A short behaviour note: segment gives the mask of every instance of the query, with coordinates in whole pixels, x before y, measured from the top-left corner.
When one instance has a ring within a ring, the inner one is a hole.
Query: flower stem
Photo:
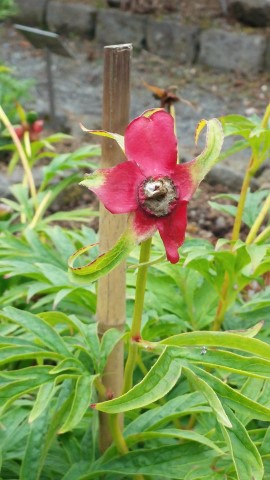
[[[14,143],[19,155],[21,159],[22,164],[28,183],[34,205],[35,205],[37,209],[36,193],[36,189],[34,180],[30,166],[20,141],[13,127],[4,111],[0,105],[0,118],[7,129]]]
[[[270,194],[269,194],[265,201],[261,210],[249,233],[246,240],[246,244],[251,244],[254,240],[260,227],[269,211],[270,207]]]
[[[128,356],[125,368],[124,377],[123,393],[127,392],[133,386],[133,373],[137,359],[138,347],[137,343],[132,340],[139,339],[141,335],[141,326],[146,284],[148,265],[142,265],[138,270],[136,285],[135,301],[130,336],[130,342]],[[145,264],[149,261],[151,248],[151,243],[152,239],[150,238],[141,244],[139,264]]]
[[[269,236],[270,238],[270,225],[267,227],[254,239],[254,243],[261,243],[267,239]]]

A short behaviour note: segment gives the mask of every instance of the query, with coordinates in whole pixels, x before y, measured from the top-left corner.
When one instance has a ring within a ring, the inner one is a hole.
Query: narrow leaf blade
[[[174,358],[167,350],[165,350],[142,381],[125,394],[115,399],[96,404],[96,409],[108,413],[119,413],[143,407],[163,397],[173,388],[181,374],[181,369],[179,360]]]

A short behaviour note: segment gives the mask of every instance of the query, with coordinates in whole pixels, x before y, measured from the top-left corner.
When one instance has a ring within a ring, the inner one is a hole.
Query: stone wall
[[[16,0],[18,11],[15,21],[23,24],[35,26],[66,34],[81,34],[94,41],[100,46],[121,43],[133,43],[135,50],[146,49],[162,57],[173,59],[181,64],[193,64],[197,62],[213,68],[250,73],[256,73],[263,70],[270,70],[270,40],[267,34],[268,29],[263,27],[270,25],[270,0],[228,0],[228,12],[232,17],[250,26],[243,28],[238,24],[234,27],[225,22],[219,27],[202,28],[197,25],[184,24],[176,13],[157,18],[153,15],[127,12],[116,8],[98,9],[81,3],[64,3],[64,0]]]

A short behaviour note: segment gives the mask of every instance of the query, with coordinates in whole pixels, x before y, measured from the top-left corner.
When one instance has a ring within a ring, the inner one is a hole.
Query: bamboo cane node
[[[112,324],[98,323],[98,328],[97,326],[98,334],[99,336],[103,336],[105,332],[109,330],[110,329],[115,328],[122,332],[125,330],[125,324]]]

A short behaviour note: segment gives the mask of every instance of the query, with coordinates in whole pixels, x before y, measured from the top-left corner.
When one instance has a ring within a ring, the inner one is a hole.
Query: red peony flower
[[[39,134],[43,131],[44,125],[44,121],[42,120],[35,120],[34,122],[30,123],[25,122],[21,125],[15,126],[14,127],[15,132],[19,139],[23,139],[24,133],[28,131],[29,133],[30,141],[34,141],[38,140],[40,136]]]
[[[178,262],[179,258],[178,248],[183,244],[187,222],[187,204],[198,185],[209,169],[207,162],[210,155],[213,165],[213,149],[215,149],[215,162],[218,157],[222,142],[222,132],[220,124],[216,119],[211,120],[211,128],[208,128],[208,144],[206,148],[198,158],[188,163],[182,164],[177,164],[177,141],[174,131],[174,121],[171,115],[162,110],[147,112],[130,123],[126,129],[123,146],[120,135],[99,131],[93,131],[85,130],[98,135],[108,136],[117,140],[124,150],[127,160],[113,168],[100,169],[89,176],[81,183],[95,193],[109,211],[115,214],[130,213],[130,222],[138,243],[150,237],[158,230],[164,244],[168,260],[172,263]],[[219,133],[219,143],[212,138],[215,133]],[[209,122],[203,121],[203,125],[199,128],[199,132]],[[209,144],[212,140],[211,152],[209,150]]]

